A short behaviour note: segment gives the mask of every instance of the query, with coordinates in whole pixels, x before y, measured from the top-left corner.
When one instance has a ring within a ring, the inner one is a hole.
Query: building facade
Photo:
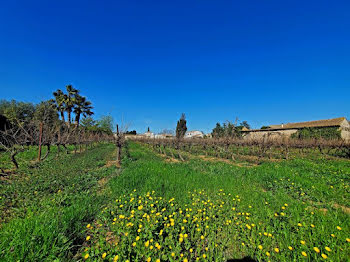
[[[317,128],[336,127],[340,132],[341,137],[343,140],[350,141],[350,126],[349,122],[344,116],[339,118],[313,121],[294,123],[290,123],[278,125],[272,125],[265,129],[242,130],[243,136],[246,139],[250,139],[255,140],[271,138],[271,139],[287,137],[288,138],[300,130],[304,128]]]

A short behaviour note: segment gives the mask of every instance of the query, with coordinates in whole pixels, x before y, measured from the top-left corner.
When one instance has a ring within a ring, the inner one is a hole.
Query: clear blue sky
[[[216,122],[235,119],[246,120],[254,127],[270,124],[312,120],[344,116],[349,118],[350,72],[350,1],[207,1],[203,0],[179,1],[9,1],[0,3],[0,99],[12,99],[37,102],[51,97],[52,91],[71,83],[93,102],[97,118],[103,114],[111,113],[117,121],[129,124],[130,128],[142,133],[149,125],[156,132],[166,128],[175,128],[177,120],[182,112],[186,113],[189,129],[197,129],[207,132],[213,128]]]

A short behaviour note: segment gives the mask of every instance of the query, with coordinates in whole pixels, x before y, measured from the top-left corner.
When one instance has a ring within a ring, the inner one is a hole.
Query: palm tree
[[[65,122],[65,118],[64,113],[66,106],[65,107],[65,102],[67,98],[67,95],[63,93],[63,91],[59,89],[57,91],[53,92],[54,98],[55,96],[54,102],[55,100],[55,106],[58,112],[59,112],[61,116],[61,120],[64,122]]]
[[[68,119],[68,127],[70,127],[71,121],[71,114],[74,108],[75,104],[75,96],[79,94],[79,90],[75,89],[72,85],[67,85],[66,87],[67,93],[65,101],[65,110],[67,111]]]
[[[81,96],[78,94],[76,95],[75,96],[75,104],[74,111],[73,111],[75,114],[75,121],[77,125],[79,128],[80,118],[82,114],[85,117],[95,114],[90,110],[94,108],[91,106],[91,102],[86,100],[86,97]]]

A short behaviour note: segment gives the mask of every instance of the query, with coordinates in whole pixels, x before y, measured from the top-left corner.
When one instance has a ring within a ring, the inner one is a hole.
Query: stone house
[[[204,137],[204,133],[201,131],[193,130],[195,131],[188,131],[186,132],[184,137],[185,139],[190,138],[202,138]]]
[[[291,123],[276,125],[271,125],[265,129],[258,129],[248,130],[246,129],[242,130],[243,136],[246,139],[255,139],[253,140],[259,139],[272,138],[272,139],[276,138],[289,137],[296,132],[301,129],[306,128],[318,128],[333,127],[337,127],[341,134],[341,138],[347,141],[350,141],[350,125],[348,120],[344,117],[340,117],[340,118],[312,121],[305,122]]]

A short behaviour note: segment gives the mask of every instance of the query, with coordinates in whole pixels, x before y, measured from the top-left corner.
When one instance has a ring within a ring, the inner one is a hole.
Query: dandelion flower
[[[274,251],[277,253],[279,253],[279,248],[275,248]]]
[[[321,253],[322,258],[327,259],[328,256],[327,255],[322,253],[322,255]]]
[[[339,226],[337,226],[337,229],[339,230],[343,229]]]
[[[289,246],[288,247],[289,250],[293,250],[293,247]]]
[[[89,236],[87,236],[86,239],[86,241],[89,241],[91,237]]]
[[[346,241],[349,242],[350,242],[350,238],[346,238]]]
[[[300,253],[305,257],[307,257],[307,253],[303,251]]]
[[[106,257],[107,253],[106,252],[102,254],[102,259],[104,259]]]
[[[266,254],[269,258],[270,254],[269,251],[268,253],[267,251]]]
[[[305,243],[305,241],[301,240],[300,242],[303,246]]]
[[[320,251],[318,247],[314,247],[313,249],[316,253],[320,253]]]
[[[331,252],[331,250],[327,245],[325,248],[326,251]]]
[[[261,251],[263,249],[262,245],[259,245],[258,247]]]
[[[171,256],[174,257],[175,255],[174,251],[173,253],[172,251]]]
[[[89,254],[86,254],[84,257],[84,259],[88,259],[89,258]]]
[[[116,261],[120,258],[118,257],[120,256],[116,255],[113,260],[114,261]]]

